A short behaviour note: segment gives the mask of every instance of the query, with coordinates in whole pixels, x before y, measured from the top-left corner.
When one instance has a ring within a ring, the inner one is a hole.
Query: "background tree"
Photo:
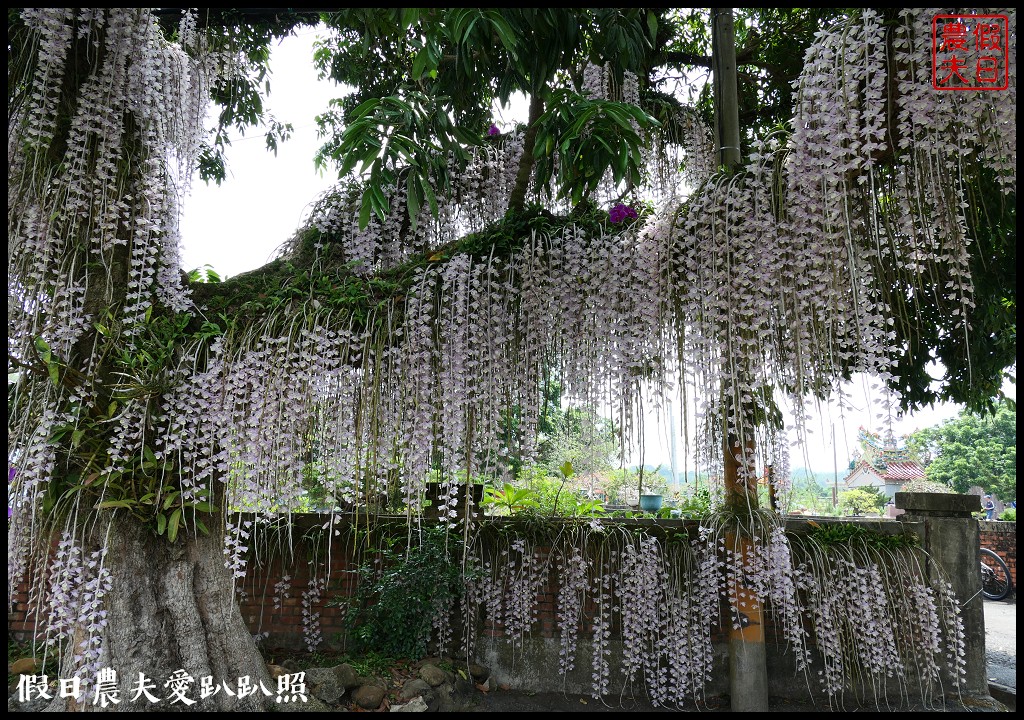
[[[558,413],[553,426],[553,433],[540,441],[540,461],[550,474],[555,475],[560,467],[567,461],[572,463],[576,476],[595,475],[611,470],[620,447],[613,424],[608,420],[599,416],[591,410],[573,407],[569,407]]]
[[[835,479],[833,473],[814,473],[805,468],[796,468],[792,473],[791,478],[793,490],[790,505],[794,508],[803,508],[812,511],[816,514],[826,515],[834,513],[832,490]]]
[[[855,515],[862,515],[866,513],[880,512],[887,500],[885,493],[877,489],[859,488],[839,493],[839,507],[850,514]]]
[[[1004,501],[1016,500],[1016,419],[1015,404],[1005,399],[998,402],[994,416],[965,410],[958,417],[944,422],[937,426],[918,431],[911,435],[908,441],[918,448],[919,454],[925,461],[927,479],[945,484],[956,492],[967,493],[974,485]]]
[[[619,468],[606,473],[607,479],[604,484],[608,504],[635,506],[639,503],[641,481],[639,469]],[[643,477],[643,488],[644,494],[668,494],[669,485],[665,477],[659,473],[645,470]]]

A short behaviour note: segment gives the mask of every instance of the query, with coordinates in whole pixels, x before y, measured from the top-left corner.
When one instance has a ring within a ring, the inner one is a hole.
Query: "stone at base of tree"
[[[490,677],[490,670],[486,667],[475,663],[469,664],[469,672],[474,682],[479,683],[483,683]]]
[[[392,712],[427,712],[429,708],[423,697],[415,697],[410,702],[403,705],[393,705],[390,710]]]
[[[333,671],[337,677],[338,681],[346,690],[350,690],[362,684],[356,670],[349,663],[343,663],[334,667]]]
[[[311,694],[327,703],[334,703],[345,694],[346,688],[339,682],[338,675],[330,668],[311,668],[306,671],[305,678],[307,689]]]
[[[399,695],[399,699],[405,701],[418,696],[425,696],[429,693],[432,697],[432,686],[427,682],[420,678],[414,678],[405,682],[402,687]]]
[[[9,665],[8,675],[35,674],[40,664],[35,658],[29,657],[19,659]]]
[[[476,690],[475,685],[470,680],[459,677],[454,681],[454,693],[464,698],[472,698]]]
[[[445,671],[433,664],[425,664],[419,670],[419,677],[433,687],[437,687],[446,682],[449,682],[451,679]]]
[[[346,711],[343,709],[334,707],[311,695],[307,695],[306,702],[301,702],[277,703],[273,709],[277,712],[333,712]]]
[[[374,684],[364,684],[353,690],[351,696],[353,701],[360,707],[369,710],[378,709],[386,694],[385,688]]]

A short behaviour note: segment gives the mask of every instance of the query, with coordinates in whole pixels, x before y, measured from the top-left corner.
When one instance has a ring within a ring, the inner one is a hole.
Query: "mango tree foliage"
[[[1006,502],[1016,498],[1016,434],[1015,405],[1005,400],[999,403],[993,416],[965,410],[958,417],[916,432],[908,440],[926,462],[926,475],[931,480],[945,484],[957,492],[966,493],[976,486]]]

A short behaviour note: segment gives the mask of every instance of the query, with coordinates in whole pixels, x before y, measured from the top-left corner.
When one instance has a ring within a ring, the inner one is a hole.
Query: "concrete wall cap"
[[[911,512],[961,513],[968,514],[980,511],[981,507],[980,498],[976,495],[950,493],[898,492],[894,495],[896,507]]]

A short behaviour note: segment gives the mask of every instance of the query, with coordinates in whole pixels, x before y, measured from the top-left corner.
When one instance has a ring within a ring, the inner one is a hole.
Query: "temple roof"
[[[857,461],[843,480],[849,486],[856,476],[873,476],[879,478],[880,484],[895,485],[900,485],[912,480],[926,479],[925,471],[920,464],[914,461],[896,462],[889,463],[882,468],[864,459]]]
[[[885,470],[881,471],[881,475],[886,481],[893,482],[904,482],[916,479],[922,479],[926,477],[925,473],[921,465],[916,462],[910,461],[904,462],[891,462],[887,463]]]

